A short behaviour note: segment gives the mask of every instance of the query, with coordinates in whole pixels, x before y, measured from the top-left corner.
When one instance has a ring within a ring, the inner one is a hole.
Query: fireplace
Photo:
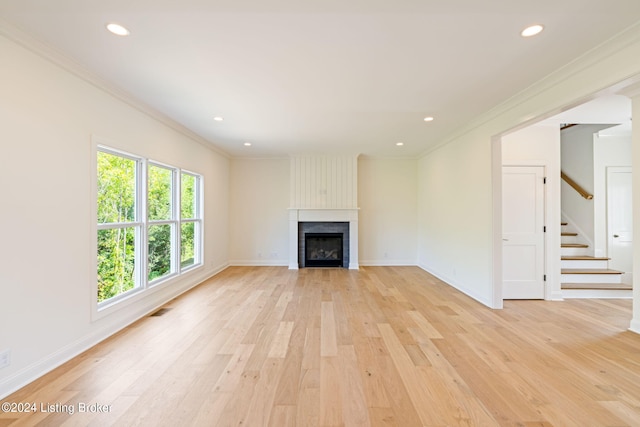
[[[343,267],[343,233],[305,233],[305,266],[310,267]]]
[[[290,226],[289,253],[289,269],[311,267],[314,262],[307,264],[307,235],[321,235],[334,239],[334,235],[341,235],[342,243],[342,249],[339,262],[332,261],[333,266],[358,270],[358,209],[304,209],[290,208],[289,213]],[[332,240],[333,245],[338,241]],[[329,243],[326,240],[323,244]]]
[[[350,256],[349,246],[350,242],[349,223],[345,222],[298,222],[298,253],[299,267],[343,267],[348,268]]]

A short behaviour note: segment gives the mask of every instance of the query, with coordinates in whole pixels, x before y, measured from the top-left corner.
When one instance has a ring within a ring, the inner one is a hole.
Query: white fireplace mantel
[[[359,269],[358,254],[358,218],[359,208],[345,209],[318,209],[296,208],[289,208],[289,269],[299,269],[298,250],[298,222],[349,222],[349,269]]]

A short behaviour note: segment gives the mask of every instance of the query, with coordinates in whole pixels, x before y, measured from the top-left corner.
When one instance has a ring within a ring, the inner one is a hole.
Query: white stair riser
[[[576,256],[589,255],[588,250],[588,248],[561,248],[561,256]]]
[[[577,243],[577,239],[576,236],[561,236],[561,243]]]
[[[562,273],[561,276],[561,283],[621,283],[621,274],[570,274]]]
[[[608,260],[561,260],[561,268],[566,269],[608,269]]]
[[[592,289],[568,289],[562,291],[563,298],[619,298],[630,299],[633,297],[632,290],[620,290]]]

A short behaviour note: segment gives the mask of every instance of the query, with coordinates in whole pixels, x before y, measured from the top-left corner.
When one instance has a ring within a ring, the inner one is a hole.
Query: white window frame
[[[142,196],[146,197],[146,189],[142,188],[141,181],[141,177],[145,175],[145,164],[144,159],[112,148],[102,146],[98,146],[95,157],[96,157],[95,179],[97,180],[97,153],[100,152],[116,156],[135,161],[135,219],[131,222],[107,223],[97,223],[97,229],[95,235],[96,243],[95,247],[97,252],[97,232],[101,230],[106,230],[124,228],[135,228],[135,249],[134,288],[130,290],[98,303],[99,309],[117,302],[143,290],[145,282],[143,279],[144,273],[143,265],[139,262],[145,255],[144,243],[146,240],[143,220],[144,208],[143,203],[139,203]],[[97,302],[97,264],[94,270],[96,277],[96,290],[95,297]],[[97,218],[97,199],[94,204]],[[95,193],[97,195],[97,186]]]
[[[203,228],[202,219],[202,199],[203,195],[202,186],[202,176],[198,174],[184,170],[180,170],[178,180],[179,184],[179,191],[178,196],[182,204],[182,175],[188,175],[195,178],[195,184],[194,195],[195,199],[194,214],[194,218],[183,219],[181,208],[177,213],[179,219],[178,232],[178,238],[181,245],[181,237],[182,225],[186,223],[194,223],[194,263],[183,268],[181,264],[181,251],[178,255],[178,266],[181,272],[185,272],[202,265]]]
[[[180,183],[176,176],[180,176],[180,170],[172,166],[149,160],[147,162],[147,174],[145,184],[148,191],[149,179],[149,171],[151,167],[156,167],[169,170],[171,173],[171,218],[166,220],[150,220],[147,213],[145,228],[147,235],[147,239],[145,240],[147,253],[145,254],[146,264],[146,279],[151,287],[179,275],[180,242],[180,235],[178,215],[181,201],[179,199]],[[156,225],[170,225],[172,229],[171,236],[171,251],[170,272],[151,281],[148,280],[149,266],[149,258],[148,249],[149,245],[148,238],[150,228]],[[147,194],[145,201],[148,210],[148,206],[149,198]]]
[[[112,147],[94,139],[92,161],[92,173],[93,205],[91,209],[93,218],[94,230],[92,234],[93,246],[96,250],[91,263],[93,273],[92,316],[94,320],[99,318],[111,308],[133,298],[143,297],[146,292],[161,286],[169,286],[183,274],[203,266],[203,252],[204,230],[202,206],[204,194],[203,187],[203,176],[197,173],[135,155]],[[99,151],[132,160],[136,162],[135,205],[135,222],[97,224],[97,158]],[[134,227],[136,231],[135,240],[135,288],[101,302],[97,302],[97,235],[100,230],[123,228]],[[172,220],[148,220],[148,169],[150,165],[172,170]],[[148,280],[149,263],[148,254],[148,230],[151,225],[171,224],[173,228],[171,246],[171,272],[152,281]],[[181,179],[183,172],[196,178],[194,218],[181,219]],[[196,223],[194,234],[194,264],[181,268],[181,225],[188,222]]]

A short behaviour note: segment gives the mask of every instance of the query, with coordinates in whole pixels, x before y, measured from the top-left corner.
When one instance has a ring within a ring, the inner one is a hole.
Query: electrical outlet
[[[4,368],[10,365],[10,350],[5,350],[1,352],[0,353],[0,369]]]

